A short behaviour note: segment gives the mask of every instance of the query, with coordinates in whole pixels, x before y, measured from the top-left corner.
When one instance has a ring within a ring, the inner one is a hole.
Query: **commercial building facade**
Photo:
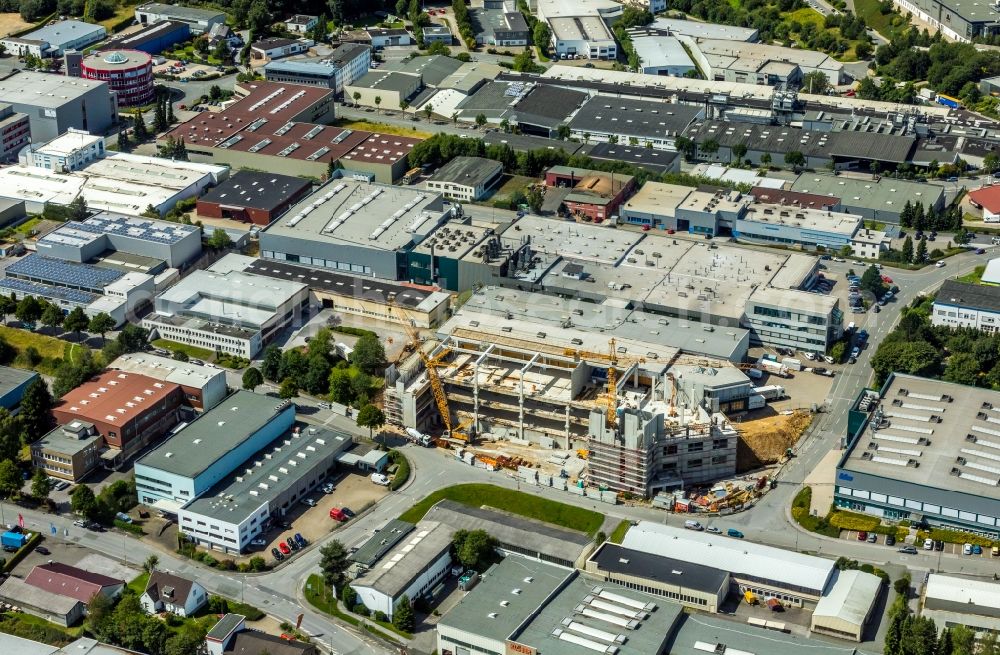
[[[843,313],[838,298],[791,289],[777,289],[768,287],[755,290],[746,304],[746,325],[751,331],[751,341],[765,345],[787,347],[799,350],[825,353],[828,347],[843,335]]]
[[[105,27],[76,20],[60,20],[18,37],[9,37],[0,41],[6,48],[6,52],[20,57],[28,54],[41,58],[59,57],[65,52],[71,50],[81,50],[105,38],[107,34]]]
[[[100,466],[100,454],[105,449],[103,436],[97,432],[92,424],[81,420],[74,420],[69,423],[57,427],[30,445],[31,456],[33,466],[44,471],[48,476],[65,480],[75,483],[81,481]]]
[[[931,319],[932,325],[954,328],[973,328],[989,333],[993,333],[1000,329],[1000,287],[967,283],[946,279],[935,297]]]
[[[146,352],[123,354],[109,365],[110,369],[143,375],[180,386],[184,396],[184,403],[197,410],[209,410],[218,405],[229,393],[224,370],[190,362],[182,362],[167,357],[163,357]]]
[[[202,34],[210,31],[213,26],[225,23],[225,14],[221,12],[193,7],[157,3],[153,2],[137,6],[135,10],[135,18],[143,25],[149,25],[168,20],[186,23],[193,34]]]
[[[197,208],[197,215],[213,218],[223,218],[265,226],[286,212],[293,205],[309,194],[312,189],[312,181],[292,176],[245,170],[240,170],[229,177],[226,181],[210,190],[198,199]]]
[[[48,142],[72,128],[85,130],[93,134],[105,134],[117,120],[117,102],[106,83],[69,77],[26,71],[22,71],[0,82],[0,101],[9,104],[14,111],[27,115],[30,121],[31,134],[33,142]]]
[[[15,112],[12,106],[4,103],[0,103],[0,161],[10,161],[16,158],[19,152],[30,141],[30,121],[27,115],[19,112]]]
[[[436,171],[424,185],[430,191],[440,193],[447,197],[469,202],[481,199],[499,180],[503,173],[502,165],[497,161],[476,157],[456,157]]]
[[[190,27],[186,22],[171,20],[164,20],[148,24],[139,30],[123,36],[114,37],[104,44],[104,48],[111,50],[137,50],[154,55],[176,44],[189,40],[191,32]]]
[[[147,52],[136,50],[103,50],[84,57],[80,65],[81,77],[106,82],[117,97],[119,106],[131,107],[147,105],[153,100],[154,86],[151,56]]]

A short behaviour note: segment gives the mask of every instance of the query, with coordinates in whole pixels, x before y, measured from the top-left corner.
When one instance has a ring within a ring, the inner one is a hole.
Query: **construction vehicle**
[[[589,457],[589,450],[585,449],[579,449],[575,452],[578,459],[587,460]]]
[[[433,357],[429,356],[421,346],[421,339],[413,320],[404,320],[403,324],[409,339],[409,343],[416,352],[421,360],[427,373],[434,400],[445,427],[442,438],[456,440],[467,443],[471,441],[470,436],[465,430],[472,423],[471,419],[453,427],[450,409],[443,384],[438,374],[437,369],[444,366],[444,361],[451,353],[450,349],[444,348]]]

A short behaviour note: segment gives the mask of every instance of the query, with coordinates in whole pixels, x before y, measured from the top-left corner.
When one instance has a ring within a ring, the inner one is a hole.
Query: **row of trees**
[[[118,480],[101,490],[96,496],[90,486],[86,484],[78,484],[73,490],[70,497],[71,507],[74,512],[90,520],[108,524],[113,523],[116,513],[130,511],[136,504],[136,490],[134,478],[130,477],[126,480]]]
[[[0,497],[9,498],[19,494],[23,484],[22,472],[17,465],[22,448],[35,441],[49,431],[53,425],[51,410],[53,400],[45,381],[39,377],[28,386],[22,399],[19,414],[13,417],[6,409],[0,408]],[[41,469],[36,469],[31,488],[32,494],[40,501],[47,497],[50,490],[47,477]]]
[[[988,632],[977,644],[976,633],[971,629],[961,625],[944,628],[939,634],[933,618],[915,616],[911,613],[907,602],[911,580],[907,575],[895,581],[894,586],[897,595],[888,612],[888,626],[885,638],[883,654],[889,655],[1000,655],[1000,643],[996,632]]]
[[[928,230],[953,231],[962,230],[962,211],[958,204],[952,205],[939,212],[934,208],[925,208],[923,203],[907,200],[900,214],[900,226],[904,228],[912,228],[918,231]]]
[[[470,50],[476,46],[475,33],[472,24],[468,6],[464,0],[452,0],[452,7],[457,25],[457,30],[460,36]]]

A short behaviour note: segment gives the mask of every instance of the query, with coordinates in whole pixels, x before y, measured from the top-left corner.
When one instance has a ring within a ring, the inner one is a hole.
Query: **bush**
[[[830,524],[843,530],[866,531],[873,531],[880,525],[880,519],[877,517],[841,511],[831,513],[829,520]]]
[[[246,603],[231,601],[231,600],[227,602],[229,608],[229,612],[239,614],[245,616],[248,621],[258,621],[263,619],[266,615],[264,612],[255,606]]]
[[[379,622],[387,622],[388,618],[386,614],[380,611],[376,611],[374,617],[375,620]]]
[[[117,528],[130,533],[141,536],[146,534],[142,526],[135,523],[127,523],[118,519],[115,519],[113,525]]]
[[[334,332],[361,337],[359,336],[369,335],[377,337],[376,333],[372,331],[360,328],[345,326],[333,326],[329,329]]]
[[[406,482],[410,475],[410,466],[406,457],[399,451],[395,450],[391,450],[389,454],[390,458],[397,466],[395,476],[389,486],[390,491],[395,491],[402,487]]]
[[[893,582],[893,590],[899,595],[904,595],[908,594],[909,589],[911,582],[909,575],[904,575]]]
[[[935,528],[928,531],[918,531],[917,536],[918,540],[929,538],[942,541],[948,543],[953,543],[962,544],[967,543],[987,548],[999,543],[986,537],[970,533],[953,530]]]
[[[801,489],[796,495],[793,500],[792,507],[795,508],[803,508],[807,510],[810,508],[811,502],[811,488],[807,486]]]
[[[207,553],[203,553],[201,557],[201,561],[208,566],[215,567],[219,562],[212,556]]]
[[[358,615],[366,617],[369,617],[371,613],[369,609],[362,603],[356,604],[353,609],[353,612]]]
[[[264,558],[259,556],[255,556],[250,559],[248,564],[250,569],[255,572],[258,572],[267,570],[266,562]]]

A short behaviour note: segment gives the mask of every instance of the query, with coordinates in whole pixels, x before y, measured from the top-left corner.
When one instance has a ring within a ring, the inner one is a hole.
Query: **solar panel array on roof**
[[[87,289],[99,292],[125,275],[123,271],[70,262],[63,260],[44,257],[34,253],[21,259],[6,269],[7,277],[16,277],[49,284]]]
[[[0,290],[14,292],[20,296],[29,295],[52,299],[58,299],[81,305],[87,305],[97,300],[101,296],[80,290],[33,283],[25,280],[8,278],[0,280]]]
[[[103,213],[89,218],[82,222],[73,222],[69,224],[79,229],[98,234],[113,234],[163,244],[172,244],[177,243],[198,229],[195,227],[150,220],[110,213]]]

